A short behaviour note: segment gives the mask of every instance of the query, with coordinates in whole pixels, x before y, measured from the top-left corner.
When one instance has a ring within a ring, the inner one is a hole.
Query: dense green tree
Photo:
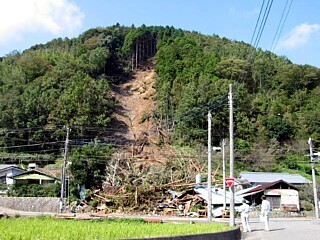
[[[265,124],[268,131],[268,137],[272,139],[273,138],[280,142],[282,142],[291,138],[293,134],[293,130],[290,124],[285,121],[285,119],[280,116],[271,116],[271,117],[267,119]]]
[[[82,148],[76,148],[72,150],[70,156],[71,164],[70,168],[73,178],[73,184],[76,188],[79,185],[85,185],[86,189],[91,189],[92,187],[101,188],[102,183],[105,178],[106,165],[107,165],[110,159],[111,155],[113,151],[111,147],[107,146],[100,145],[96,142],[97,143],[93,143],[80,147]]]
[[[34,52],[27,52],[22,55],[21,56],[17,61],[17,63],[22,69],[25,73],[26,75],[27,81],[31,81],[38,77],[39,77],[45,74],[45,72],[51,68],[50,62],[45,58],[40,55],[36,52],[32,51]]]
[[[205,145],[207,136],[207,112],[211,109],[213,116],[213,128],[216,144],[228,135],[228,90],[231,83],[234,87],[234,106],[235,134],[237,146],[240,150],[238,158],[253,166],[253,170],[273,168],[277,162],[277,152],[269,149],[273,147],[284,148],[310,136],[315,139],[315,147],[320,146],[319,108],[320,100],[320,70],[314,66],[293,64],[287,59],[251,46],[245,43],[222,38],[216,35],[210,36],[174,28],[169,26],[163,27],[156,26],[126,27],[117,24],[111,27],[90,29],[76,38],[55,39],[45,44],[36,45],[22,53],[14,52],[0,60],[0,145],[4,146],[64,139],[65,132],[61,130],[64,124],[82,127],[76,133],[91,140],[96,136],[94,132],[87,131],[85,127],[103,127],[110,126],[110,121],[116,102],[111,96],[110,85],[117,84],[139,68],[145,68],[150,58],[155,61],[157,100],[157,109],[154,115],[162,126],[170,132],[175,143],[192,146],[200,143]],[[43,146],[34,147],[34,151],[51,150]],[[38,129],[27,132],[9,129]],[[88,161],[78,163],[82,168],[87,167]],[[12,148],[12,152],[23,152],[23,148],[16,149]],[[54,129],[48,134],[45,129],[50,128]],[[268,154],[267,160],[263,160],[264,154]]]
[[[100,80],[95,80],[84,73],[79,71],[68,80],[68,87],[63,90],[57,100],[56,108],[51,113],[49,120],[57,123],[58,124],[68,124],[84,126],[105,125],[108,123],[109,119],[106,114],[108,113],[110,107],[114,104],[107,101],[107,95],[109,88],[107,82],[102,79]]]

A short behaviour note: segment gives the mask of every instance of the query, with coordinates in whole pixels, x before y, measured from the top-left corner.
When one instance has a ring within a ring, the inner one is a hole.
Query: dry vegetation
[[[168,189],[180,190],[194,187],[196,174],[202,171],[204,166],[198,152],[190,149],[175,149],[169,144],[170,142],[168,135],[165,130],[161,128],[153,118],[153,114],[156,107],[156,92],[153,87],[156,75],[154,71],[153,66],[149,64],[146,69],[136,71],[132,78],[123,81],[112,87],[112,93],[118,103],[118,107],[113,117],[113,125],[116,129],[111,136],[118,146],[117,150],[107,168],[107,176],[103,186],[104,190],[96,193],[92,197],[99,209],[107,209],[112,212],[111,208],[104,205],[110,203],[111,207],[122,211],[126,209],[141,211],[153,211],[156,204],[165,200],[169,197]]]

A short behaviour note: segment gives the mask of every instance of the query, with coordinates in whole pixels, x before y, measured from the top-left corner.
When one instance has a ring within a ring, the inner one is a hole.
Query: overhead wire
[[[273,1],[274,0],[269,0],[265,9],[264,10],[262,21],[260,25],[258,33],[254,42],[254,47],[256,48],[257,47],[259,43],[265,26],[268,18]],[[123,130],[116,128],[94,127],[85,127],[83,128],[90,131],[94,131],[98,132],[99,130],[119,132],[128,132],[127,130]],[[199,110],[203,110],[203,112],[199,112],[198,114],[194,114],[194,112],[186,113],[188,114],[182,117],[186,120],[192,120],[204,115],[204,110],[208,110],[209,109],[204,106]],[[252,44],[258,25],[263,9],[265,1],[266,0],[263,0],[259,15],[250,44]],[[13,146],[9,147],[10,148],[22,147],[37,146],[45,144],[51,144],[49,143],[40,143],[36,144],[28,145]],[[212,109],[216,109],[226,104],[224,103],[219,104],[221,105],[211,106]],[[15,132],[17,132],[30,131],[29,127],[28,129],[15,130]],[[291,2],[290,7],[291,5],[293,0],[291,0]],[[288,14],[288,12],[287,11],[286,18]],[[274,41],[277,42],[275,39],[274,37]],[[282,30],[283,26],[283,24],[281,28]],[[58,143],[63,143],[62,141]],[[4,148],[8,148],[8,147],[2,147]],[[36,129],[40,129],[42,128],[38,128]],[[33,130],[31,131],[35,131],[37,130]],[[284,11],[283,14],[281,15],[284,15]],[[277,30],[278,33],[278,28]],[[74,145],[77,146],[79,145]]]
[[[103,159],[108,157],[106,156],[92,155],[88,155],[84,158],[89,159],[94,159],[101,162],[101,163],[105,163],[107,160]],[[95,146],[111,146],[124,147],[128,147],[128,144],[123,144],[105,143],[101,143],[97,142],[99,143],[95,143]],[[263,153],[258,155],[260,156],[258,157],[287,156],[287,153]],[[182,154],[173,154],[169,155],[166,155],[167,158],[175,158],[179,157],[188,158],[198,158],[195,156],[188,155]],[[33,151],[25,151],[28,152],[33,152],[35,153],[59,151],[60,152],[62,151],[62,147],[58,149],[52,149]],[[309,148],[293,148],[295,149],[290,149],[291,152],[296,152],[296,151],[300,152],[303,151],[307,152]],[[253,148],[250,150],[274,150],[274,151],[278,150],[282,150],[284,149],[278,148],[264,148],[266,149],[258,148]],[[70,140],[70,147],[83,147],[76,144],[71,143],[75,140]],[[48,144],[64,143],[61,141],[57,141],[59,142],[44,142]],[[14,146],[17,147],[25,147],[30,145],[21,145],[19,146]],[[148,147],[149,150],[155,149],[158,147]],[[265,161],[260,159],[259,162]],[[133,148],[136,145],[132,145]],[[236,155],[240,154],[236,152]],[[45,161],[49,161],[47,160],[42,160]],[[243,161],[247,161],[245,160],[240,160]],[[166,150],[164,149],[162,148],[162,150]],[[188,147],[187,150],[189,149]]]
[[[38,154],[43,153],[48,153],[48,152],[52,153],[57,152],[61,152],[64,150],[61,148],[55,148],[53,149],[34,150],[25,150],[22,152],[27,153],[33,153],[37,154],[40,153]]]
[[[258,18],[256,22],[256,23],[253,34],[251,38],[250,45],[252,45],[252,42],[255,36],[257,27],[259,23],[262,11],[264,6],[265,0],[263,0],[260,10]]]
[[[268,0],[268,1],[265,7],[265,0],[263,0],[260,9],[259,13],[251,39],[250,44],[256,50],[258,46],[263,32],[273,3],[273,0]],[[247,56],[246,60],[251,64],[252,64],[252,62],[255,57],[256,52],[254,51],[251,52],[251,50],[249,47],[247,51]],[[242,81],[247,78],[248,72],[247,70],[246,72],[239,75],[238,80],[239,82]],[[261,18],[261,16],[263,12],[263,16]]]
[[[171,121],[179,121],[184,120],[186,121],[193,120],[200,117],[201,116],[205,116],[206,113],[210,110],[214,110],[219,108],[222,106],[226,105],[227,95],[225,94],[216,99],[212,100],[213,101],[206,103],[201,104],[203,105],[198,106],[197,110],[192,109],[185,113],[184,115],[176,117]],[[196,110],[198,113],[195,114]]]
[[[271,44],[270,51],[272,50],[276,39],[280,30],[282,24],[285,11],[287,7],[288,3],[289,0],[286,0],[286,2],[284,8],[282,12],[281,17],[279,22],[274,36]]]
[[[5,128],[1,129],[1,130],[0,134],[9,133],[13,133],[30,132],[36,132],[40,130],[42,130],[46,132],[54,131],[58,128],[62,127],[62,126],[59,125],[55,126],[55,128],[47,128],[44,126],[35,127],[25,128],[14,128],[16,129]]]
[[[260,153],[259,158],[252,157],[246,158],[240,158],[241,156],[242,155],[236,152],[235,157],[237,158],[237,162],[242,162],[255,161],[261,163],[269,163],[270,161],[271,160],[263,159],[263,157],[284,157],[288,155],[286,153],[270,154],[261,154]],[[169,153],[171,154],[164,154],[160,156],[153,156],[158,160],[163,160],[176,158],[183,159],[199,159],[199,155],[204,157],[205,158],[206,158],[205,154],[198,153],[193,155],[191,154]],[[86,155],[82,157],[83,161],[94,159],[96,162],[105,163],[109,161],[109,156],[103,155]],[[121,156],[121,159],[125,160],[126,159],[135,159],[139,160],[139,156],[132,157],[130,154],[126,154]],[[294,161],[295,163],[308,164],[309,164],[309,162],[306,158],[306,160],[300,160]],[[275,161],[279,163],[283,162],[281,160],[273,159]],[[148,160],[152,159],[152,154],[150,154]],[[144,160],[142,157],[140,160]],[[300,155],[301,157],[304,155]]]
[[[63,143],[63,141],[57,141],[55,142],[45,142],[34,144],[22,145],[8,146],[0,147],[0,149],[7,149],[20,148],[31,147],[44,145],[49,144],[54,144]]]
[[[176,118],[176,119],[187,121],[191,121],[196,119],[200,117],[204,117],[209,110],[214,110],[219,109],[217,108],[227,105],[224,103],[221,104],[214,107],[212,107],[206,110],[201,111],[200,110],[198,114],[189,115],[185,116],[180,116]]]
[[[254,43],[254,47],[257,48],[258,46],[263,32],[268,18],[269,16],[270,11],[273,3],[273,0],[268,0],[268,2],[266,8],[265,8],[261,24],[260,25],[258,33],[256,37],[256,39]]]
[[[271,45],[270,51],[273,52],[277,45],[278,41],[279,40],[284,26],[288,16],[289,12],[290,12],[293,1],[294,0],[291,0],[290,4],[287,10],[288,1],[290,0],[287,0],[281,16],[281,18],[278,25],[276,32]],[[284,20],[282,20],[285,12],[286,12],[286,16],[285,14]],[[280,31],[279,29],[280,27]]]

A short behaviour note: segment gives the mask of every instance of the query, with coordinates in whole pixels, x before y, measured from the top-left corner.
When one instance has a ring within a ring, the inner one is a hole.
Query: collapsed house
[[[158,204],[157,208],[160,214],[167,215],[177,215],[197,217],[207,217],[207,206],[208,202],[209,194],[207,186],[200,185],[192,189],[182,192],[178,193],[171,190],[167,192],[171,194],[172,198]],[[221,188],[212,187],[211,191],[212,207],[212,213],[214,217],[224,217],[228,215],[229,208],[230,204],[230,192],[228,191],[224,192]],[[243,197],[235,196],[235,207],[241,205]]]

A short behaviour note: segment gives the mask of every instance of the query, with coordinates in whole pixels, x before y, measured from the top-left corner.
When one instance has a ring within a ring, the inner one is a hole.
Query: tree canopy
[[[317,147],[320,142],[319,110],[320,106],[320,69],[313,66],[293,64],[287,58],[254,48],[243,42],[232,41],[215,35],[211,36],[169,27],[150,26],[126,27],[117,24],[111,27],[90,29],[76,38],[55,39],[45,44],[36,45],[21,53],[15,51],[0,60],[0,151],[13,153],[24,152],[27,148],[17,146],[34,144],[32,150],[36,153],[46,153],[61,154],[47,142],[57,142],[62,145],[65,133],[62,129],[62,125],[77,126],[76,137],[91,141],[98,136],[95,132],[87,129],[97,127],[101,129],[108,127],[113,128],[110,119],[117,104],[110,91],[111,84],[119,84],[118,80],[143,67],[150,58],[154,59],[157,76],[156,85],[158,105],[154,118],[166,129],[170,130],[172,143],[184,146],[205,145],[207,136],[207,113],[210,109],[213,115],[214,143],[219,144],[222,139],[228,137],[228,84],[234,84],[235,124],[236,145],[239,149],[239,158],[252,160],[252,156],[265,147],[296,145],[310,137],[314,138]],[[74,153],[75,160],[84,154],[80,151]],[[80,161],[79,165],[89,163]]]

